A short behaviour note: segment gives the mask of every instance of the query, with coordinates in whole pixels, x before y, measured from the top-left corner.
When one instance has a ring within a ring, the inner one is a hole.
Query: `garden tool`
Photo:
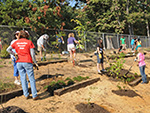
[[[137,59],[134,60],[135,62],[133,62],[133,63],[125,74],[126,75],[127,75],[135,63],[136,61]]]

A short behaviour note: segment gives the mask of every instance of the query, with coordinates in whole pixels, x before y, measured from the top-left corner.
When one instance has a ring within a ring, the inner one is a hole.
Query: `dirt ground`
[[[77,53],[77,60],[80,61],[81,66],[73,66],[72,63],[68,62],[49,64],[44,66],[40,66],[38,70],[34,70],[36,79],[40,78],[45,77],[45,78],[40,80],[36,82],[38,91],[38,95],[41,96],[39,100],[34,101],[31,99],[26,100],[23,95],[12,99],[4,103],[0,107],[1,110],[3,105],[4,109],[9,106],[16,106],[29,113],[86,113],[141,113],[149,113],[150,109],[150,92],[149,88],[150,82],[147,84],[139,84],[133,87],[118,81],[115,81],[104,75],[97,74],[96,63],[96,56],[90,57],[86,57],[85,53]],[[60,96],[50,96],[49,92],[43,89],[44,84],[49,79],[45,79],[46,77],[47,75],[52,77],[56,76],[61,78],[65,78],[69,77],[72,78],[79,75],[82,76],[88,76],[91,78],[100,77],[100,81],[86,87],[64,94]],[[14,82],[13,71],[13,67],[10,59],[6,59],[0,63],[5,66],[0,68],[0,80],[7,82]],[[125,69],[129,69],[133,62],[135,57],[129,57],[124,59],[126,60],[124,66]],[[150,69],[150,63],[149,54],[146,54],[146,73],[149,77]],[[140,74],[139,68],[136,63],[135,63],[131,70],[131,72]],[[110,65],[105,61],[103,66],[107,67]],[[125,89],[121,93],[117,93],[121,90],[117,86]],[[58,57],[58,55],[53,55],[54,58]],[[110,54],[108,50],[106,54]],[[67,58],[67,56],[63,56],[63,58]],[[87,66],[85,68],[82,64]],[[51,56],[47,55],[47,58]]]

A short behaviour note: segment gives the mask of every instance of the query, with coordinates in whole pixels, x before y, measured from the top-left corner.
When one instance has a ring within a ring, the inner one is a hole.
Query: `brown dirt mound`
[[[102,107],[96,104],[92,103],[87,104],[81,103],[75,106],[77,110],[81,113],[110,113],[110,112],[106,110]]]
[[[27,113],[25,111],[20,108],[16,106],[9,106],[3,109],[0,109],[0,113]]]

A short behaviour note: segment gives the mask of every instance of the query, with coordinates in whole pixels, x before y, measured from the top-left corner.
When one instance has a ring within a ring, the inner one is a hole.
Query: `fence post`
[[[84,39],[85,47],[85,51],[87,51],[86,42],[85,31],[84,32]]]
[[[146,36],[145,39],[146,43],[146,47],[147,47],[147,43],[148,41]]]
[[[105,49],[106,49],[105,44],[104,33],[102,33],[103,42],[104,48]]]
[[[120,45],[119,40],[118,34],[117,33],[117,37],[118,49]]]
[[[130,42],[131,38],[129,34],[128,37],[129,45],[129,49],[131,47]]]

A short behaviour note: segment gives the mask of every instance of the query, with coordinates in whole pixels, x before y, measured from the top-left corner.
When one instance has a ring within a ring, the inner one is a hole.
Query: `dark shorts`
[[[97,55],[97,63],[103,63],[103,54],[102,57],[100,60],[98,53]]]

